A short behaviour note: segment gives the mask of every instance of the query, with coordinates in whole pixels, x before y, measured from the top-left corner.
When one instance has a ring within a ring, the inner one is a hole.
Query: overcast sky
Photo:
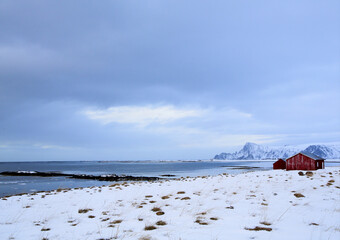
[[[67,160],[128,160],[151,159],[208,159],[223,151],[234,151],[246,142],[272,145],[322,143],[340,142],[340,0],[264,1],[243,0],[233,1],[168,0],[142,1],[138,0],[64,1],[24,1],[0,0],[0,161]]]

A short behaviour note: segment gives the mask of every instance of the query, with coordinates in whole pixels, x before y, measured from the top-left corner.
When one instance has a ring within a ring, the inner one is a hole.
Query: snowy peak
[[[244,160],[265,159],[269,159],[286,158],[291,156],[301,151],[306,151],[314,154],[323,158],[328,159],[340,158],[340,147],[338,146],[315,145],[311,145],[306,148],[302,148],[284,145],[283,147],[271,147],[248,142],[247,142],[240,151],[232,153],[222,153],[215,156],[214,159],[219,159],[226,160],[224,159],[235,160]]]
[[[304,150],[307,151],[323,158],[340,158],[340,148],[338,148],[335,146],[316,145],[315,145],[310,145]]]
[[[248,152],[263,151],[263,146],[258,145],[258,144],[247,142],[241,150],[241,151]]]

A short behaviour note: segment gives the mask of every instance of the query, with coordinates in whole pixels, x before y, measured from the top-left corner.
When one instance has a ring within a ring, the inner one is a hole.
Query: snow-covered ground
[[[323,170],[314,171],[312,176],[300,176],[297,171],[274,170],[230,175],[226,174],[215,176],[188,178],[168,181],[115,184],[111,186],[55,191],[4,198],[0,200],[0,239],[148,239],[262,239],[309,239],[340,239],[340,167],[329,167]]]

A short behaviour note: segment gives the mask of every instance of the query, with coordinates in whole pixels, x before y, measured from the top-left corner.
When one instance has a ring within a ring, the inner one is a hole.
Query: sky
[[[204,1],[198,0],[130,1],[109,0],[94,1],[56,0],[26,1],[0,0],[0,161],[109,160],[211,159],[217,153],[237,150],[247,142],[269,145],[331,144],[340,140],[340,1],[291,0],[283,1],[272,0]]]

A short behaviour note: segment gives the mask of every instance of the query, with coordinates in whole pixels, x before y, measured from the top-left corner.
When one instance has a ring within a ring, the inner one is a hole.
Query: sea
[[[0,162],[0,172],[9,171],[28,171],[51,172],[57,172],[71,174],[103,175],[112,174],[134,176],[159,177],[164,177],[161,175],[172,175],[173,178],[202,176],[211,175],[217,175],[223,173],[236,174],[249,171],[262,171],[272,169],[273,161],[238,161],[233,161],[68,161],[24,162]],[[54,190],[60,188],[71,188],[110,185],[112,182],[82,179],[73,179],[65,177],[45,177],[23,176],[5,176],[0,174],[0,197],[24,193],[30,193],[38,191],[45,191]],[[340,162],[326,162],[325,166],[339,166]]]

